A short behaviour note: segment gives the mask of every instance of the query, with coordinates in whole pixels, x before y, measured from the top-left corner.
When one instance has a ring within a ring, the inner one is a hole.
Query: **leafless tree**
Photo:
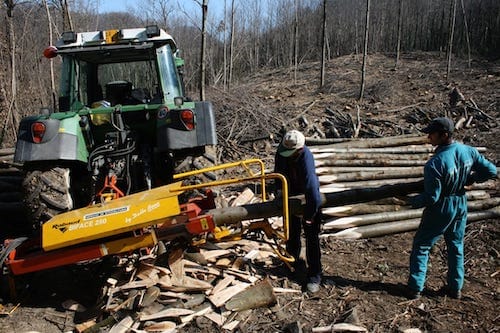
[[[10,93],[7,113],[4,124],[4,128],[2,131],[2,137],[3,139],[6,129],[10,129],[13,137],[17,137],[17,129],[19,121],[17,113],[17,105],[16,101],[17,95],[17,72],[16,55],[17,51],[16,38],[14,26],[14,10],[17,4],[17,2],[13,0],[4,0],[5,11],[6,15],[7,43],[10,55],[9,59],[10,61]]]
[[[449,38],[448,43],[447,60],[448,58],[447,65],[447,72],[446,76],[448,81],[450,81],[450,71],[452,54],[453,44],[453,40],[455,27],[456,11],[456,0],[451,0],[450,13],[450,21]]]
[[[200,100],[205,100],[205,88],[206,54],[206,24],[208,8],[208,0],[203,0],[203,3],[201,4],[202,12],[202,30],[201,47],[200,54],[201,52],[200,61]]]
[[[231,26],[230,36],[229,57],[229,72],[228,87],[230,86],[232,82],[233,72],[233,59],[234,49],[235,19],[235,10],[236,12],[235,4],[235,0],[231,0],[231,22],[230,26]]]
[[[55,81],[54,68],[54,64],[52,59],[50,59],[50,81],[52,100],[52,104],[55,109],[56,103],[56,94]],[[46,0],[43,0],[43,3],[46,10],[48,26],[49,36],[49,45],[53,45],[53,31],[52,27],[53,25],[52,18],[48,4]],[[62,0],[61,3],[63,2]]]
[[[395,68],[399,67],[398,66],[400,54],[401,40],[402,23],[403,17],[402,18],[403,8],[403,0],[399,0],[398,20],[397,37],[397,44],[396,57]]]
[[[294,56],[294,83],[296,83],[297,79],[298,62],[299,42],[299,17],[298,19],[299,13],[299,0],[295,0],[295,8],[294,13],[295,11],[294,28],[294,52],[293,50]]]
[[[327,1],[323,0],[323,17],[322,22],[323,20],[322,35],[322,49],[321,64],[320,83],[320,87],[323,87],[325,83],[325,77],[326,47],[326,25],[327,27],[326,18],[326,5]]]
[[[366,66],[368,43],[370,15],[370,0],[366,0],[366,6],[365,27],[364,41],[363,60],[362,69],[361,86],[359,96],[359,97],[360,102],[363,98],[365,85],[366,67]]]
[[[469,32],[467,20],[467,17],[464,5],[464,0],[461,0],[461,6],[464,23],[465,34],[466,40],[467,49],[468,61],[468,66],[470,69],[471,65],[471,50],[469,36]]]

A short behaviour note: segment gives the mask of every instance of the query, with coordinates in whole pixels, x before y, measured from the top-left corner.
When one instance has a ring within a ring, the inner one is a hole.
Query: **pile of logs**
[[[14,148],[5,148],[0,150],[0,213],[2,217],[2,223],[0,226],[0,239],[2,240],[6,237],[11,237],[25,230],[20,230],[28,224],[25,221],[25,210],[24,205],[22,202],[22,195],[21,190],[22,176],[21,171],[13,165]],[[11,222],[13,223],[7,223],[7,221]]]
[[[339,142],[328,144],[328,139],[320,140],[309,140],[308,143],[314,155],[322,194],[353,189],[386,185],[410,183],[423,178],[423,167],[428,159],[432,156],[433,148],[427,141],[426,137],[418,136],[402,136],[396,137]],[[404,198],[393,197],[379,200],[375,198],[367,203],[324,208],[322,212],[326,218],[323,228],[324,232],[323,237],[331,237],[347,239],[367,238],[414,230],[418,227],[423,209],[413,209],[405,204]],[[496,186],[495,179],[482,184],[475,184],[468,189],[469,213],[468,218],[469,222],[494,218],[500,216],[500,199],[495,192]],[[486,148],[476,147],[480,152],[484,152]]]

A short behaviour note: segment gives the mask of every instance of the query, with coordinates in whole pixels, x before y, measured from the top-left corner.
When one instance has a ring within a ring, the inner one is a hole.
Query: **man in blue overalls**
[[[290,196],[304,194],[306,201],[304,211],[302,216],[294,215],[290,216],[289,230],[289,239],[287,242],[287,250],[295,259],[298,264],[301,248],[301,231],[304,230],[306,245],[306,257],[308,272],[308,282],[306,286],[308,291],[312,293],[319,291],[320,287],[322,270],[321,261],[321,252],[320,248],[319,235],[321,224],[320,208],[321,202],[319,187],[319,181],[316,173],[313,155],[305,144],[305,137],[300,131],[292,130],[285,134],[276,154],[275,161],[275,172],[283,174],[287,178],[289,193]]]
[[[454,125],[450,118],[440,117],[433,120],[422,132],[427,133],[431,144],[436,147],[434,156],[424,166],[424,192],[409,199],[409,203],[415,208],[425,207],[420,225],[414,237],[412,251],[410,257],[410,270],[408,282],[408,298],[413,299],[419,298],[424,287],[430,249],[443,234],[446,243],[448,255],[448,263],[447,286],[444,288],[449,296],[457,299],[461,298],[461,291],[464,279],[464,236],[467,217],[467,201],[464,186],[477,182],[483,182],[496,176],[497,172],[496,166],[484,158],[475,148],[453,141],[452,136]]]

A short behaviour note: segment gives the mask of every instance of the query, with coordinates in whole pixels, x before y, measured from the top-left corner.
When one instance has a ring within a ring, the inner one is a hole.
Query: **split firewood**
[[[113,326],[109,331],[109,333],[125,333],[129,332],[134,322],[134,320],[129,316],[127,316]]]
[[[210,290],[213,286],[208,282],[187,276],[184,276],[180,278],[172,278],[170,283],[163,283],[162,279],[157,283],[164,289],[179,292],[184,292],[191,291],[189,292],[198,291]]]
[[[231,275],[228,275],[218,282],[214,288],[207,293],[210,295],[214,295],[218,293],[222,290],[229,286],[235,279],[235,277]]]
[[[210,261],[215,262],[218,257],[225,256],[233,254],[235,254],[231,251],[227,250],[203,250],[203,248],[200,252],[204,257],[206,260],[210,262]]]
[[[131,289],[133,289],[148,288],[156,284],[159,281],[154,281],[150,279],[144,279],[146,280],[136,281],[132,281],[119,286],[114,289],[117,291],[121,291]]]
[[[251,284],[241,282],[237,284],[229,287],[228,287],[221,291],[209,297],[210,302],[216,307],[220,307],[225,304],[225,302],[232,298],[232,297],[248,287]]]
[[[210,312],[206,314],[203,316],[211,320],[219,326],[219,327],[223,326],[225,321],[227,320],[226,316],[223,315],[225,314],[219,313],[221,314],[214,312]]]
[[[174,321],[161,321],[163,322],[155,323],[151,324],[144,327],[145,332],[175,332],[175,330],[177,326]]]
[[[253,283],[259,280],[260,276],[256,275],[251,275],[246,272],[238,270],[231,268],[229,268],[224,270],[223,275],[225,276],[229,275],[233,275],[243,281],[250,282],[248,283]]]
[[[223,325],[222,329],[224,330],[233,331],[237,328],[241,321],[235,320]]]
[[[145,315],[140,315],[139,318],[140,321],[154,320],[164,318],[176,318],[182,316],[189,315],[195,313],[195,311],[187,309],[179,308],[168,308],[166,309],[153,314]]]
[[[213,310],[209,303],[202,307],[202,309],[195,312],[189,315],[182,317],[181,318],[181,322],[184,323],[190,322],[192,320],[196,317],[202,316],[208,314],[209,312],[213,312]]]
[[[247,203],[251,201],[255,195],[251,189],[247,187],[247,188],[244,189],[230,204],[231,207],[239,206]]]

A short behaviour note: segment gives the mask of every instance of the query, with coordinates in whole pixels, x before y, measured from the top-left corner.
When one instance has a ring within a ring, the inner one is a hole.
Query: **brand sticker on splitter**
[[[112,215],[122,213],[129,211],[129,207],[131,206],[126,206],[122,207],[106,210],[93,213],[85,215],[83,218],[84,220],[88,220],[100,217]]]

